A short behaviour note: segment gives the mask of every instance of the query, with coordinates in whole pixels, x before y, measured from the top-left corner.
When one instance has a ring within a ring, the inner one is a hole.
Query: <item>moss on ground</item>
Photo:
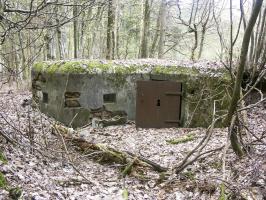
[[[175,139],[166,140],[167,143],[172,144],[178,144],[185,143],[191,141],[193,141],[196,137],[194,133],[192,134],[188,134],[182,137]]]
[[[9,189],[9,197],[14,200],[18,200],[21,196],[22,194],[22,189],[18,187],[14,187],[14,188]]]
[[[10,186],[3,173],[0,170],[0,189],[1,189],[5,190],[9,192],[9,195],[10,199],[14,200],[18,200],[21,197],[22,193],[22,189],[18,187],[10,187]],[[2,161],[5,165],[7,162],[7,160],[4,154],[0,151],[0,161]]]
[[[222,162],[220,161],[212,161],[214,162],[210,163],[210,167],[214,169],[221,170],[222,168]]]
[[[195,180],[196,176],[195,172],[194,172],[190,170],[183,172],[180,174],[185,177],[187,179],[191,180]]]
[[[228,198],[227,194],[226,193],[225,188],[226,188],[224,183],[221,183],[220,186],[220,193],[219,200],[227,200]]]
[[[5,190],[9,192],[9,195],[10,199],[14,200],[18,200],[21,196],[23,191],[22,190],[20,187],[10,187],[3,173],[1,171],[0,173],[0,189],[1,189]]]
[[[0,174],[0,188],[2,189],[6,189],[7,187],[7,182],[5,177],[3,173],[1,171]]]
[[[0,152],[0,161],[4,163],[5,165],[7,162],[7,160],[5,156],[1,150]]]

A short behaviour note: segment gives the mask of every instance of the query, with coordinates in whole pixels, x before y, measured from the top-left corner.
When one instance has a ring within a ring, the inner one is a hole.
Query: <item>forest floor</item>
[[[8,199],[17,192],[22,192],[21,199],[43,200],[50,199],[77,199],[81,200],[114,199],[203,199],[219,199],[222,187],[224,183],[226,193],[235,199],[239,198],[254,199],[258,200],[266,198],[265,184],[266,180],[266,142],[265,137],[256,142],[252,136],[249,141],[255,141],[249,146],[250,150],[244,158],[240,159],[234,154],[230,147],[224,155],[223,150],[217,151],[209,156],[204,156],[189,166],[178,175],[170,176],[168,180],[162,180],[162,175],[148,168],[137,167],[132,169],[131,173],[125,177],[121,176],[121,165],[116,163],[107,163],[101,164],[88,155],[80,153],[72,146],[63,142],[61,138],[53,133],[52,126],[56,122],[25,103],[25,99],[31,99],[31,93],[27,91],[4,90],[0,94],[0,130],[2,134],[10,138],[5,140],[0,134],[0,199]],[[171,168],[183,159],[186,155],[205,135],[206,129],[200,128],[195,129],[183,128],[155,129],[136,129],[133,121],[127,124],[119,126],[112,126],[100,129],[95,129],[89,126],[84,129],[78,130],[78,134],[89,142],[105,144],[121,151],[129,151],[135,154],[143,156],[165,167]],[[266,129],[266,108],[261,106],[251,110],[248,114],[249,125],[250,131],[259,137],[265,135]],[[214,133],[205,150],[206,151],[225,145],[227,141],[227,129],[214,129]],[[186,137],[186,135],[191,135],[190,139],[172,144],[174,140]],[[1,173],[6,180],[1,189]],[[223,159],[225,159],[225,168],[223,168]]]

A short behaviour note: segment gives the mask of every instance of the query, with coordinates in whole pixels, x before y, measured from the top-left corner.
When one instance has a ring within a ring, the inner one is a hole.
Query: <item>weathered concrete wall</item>
[[[202,72],[198,68],[172,65],[138,64],[126,63],[104,62],[82,60],[84,61],[68,61],[46,62],[36,63],[33,68],[32,73],[32,79],[33,97],[40,107],[41,111],[70,126],[77,127],[82,126],[90,122],[94,115],[101,113],[102,115],[117,111],[123,111],[127,113],[129,119],[134,120],[136,111],[136,81],[141,80],[171,80],[183,82],[182,113],[182,126],[193,127],[205,127],[210,124],[213,110],[213,102],[216,101],[216,109],[219,113],[223,113],[227,107],[229,99],[227,95],[229,84],[230,86],[228,74],[221,70],[209,70]],[[104,103],[102,95],[116,93],[116,101],[113,103]]]

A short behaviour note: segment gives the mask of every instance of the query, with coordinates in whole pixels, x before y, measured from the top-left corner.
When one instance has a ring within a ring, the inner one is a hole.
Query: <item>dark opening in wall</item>
[[[79,98],[80,97],[80,93],[78,92],[65,92],[65,98]]]
[[[48,93],[44,92],[43,93],[43,103],[48,103]]]
[[[81,107],[80,103],[79,102],[80,93],[78,92],[65,92],[64,97],[65,95],[65,107]]]
[[[116,94],[115,93],[111,93],[109,94],[105,94],[103,95],[103,99],[104,103],[115,103],[116,101]]]
[[[78,100],[76,99],[65,99],[65,107],[81,107],[81,106]]]

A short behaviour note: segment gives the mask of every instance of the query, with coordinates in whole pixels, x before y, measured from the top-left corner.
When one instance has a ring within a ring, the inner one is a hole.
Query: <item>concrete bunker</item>
[[[215,102],[217,115],[225,113],[229,103],[230,81],[228,73],[223,69],[212,63],[208,63],[204,68],[198,67],[197,63],[190,65],[175,61],[148,60],[109,61],[87,60],[55,61],[50,61],[35,63],[32,70],[32,86],[33,98],[42,112],[71,127],[80,127],[92,122],[95,119],[109,119],[116,116],[126,116],[130,120],[136,120],[137,126],[144,127],[206,127],[211,123],[214,103]],[[154,109],[149,114],[149,109],[145,110],[146,114],[142,119],[138,113],[138,103],[141,99],[138,95],[138,88],[140,83],[151,83],[151,88],[154,83],[154,88],[151,92],[152,104],[154,98]],[[154,123],[146,125],[140,122],[146,121],[149,122],[149,117],[153,119]],[[156,112],[160,112],[165,114],[159,114],[157,119],[153,118]],[[160,90],[158,85],[165,85]],[[159,125],[158,120],[165,121]],[[175,89],[179,83],[180,89]],[[216,125],[221,127],[221,122]]]

